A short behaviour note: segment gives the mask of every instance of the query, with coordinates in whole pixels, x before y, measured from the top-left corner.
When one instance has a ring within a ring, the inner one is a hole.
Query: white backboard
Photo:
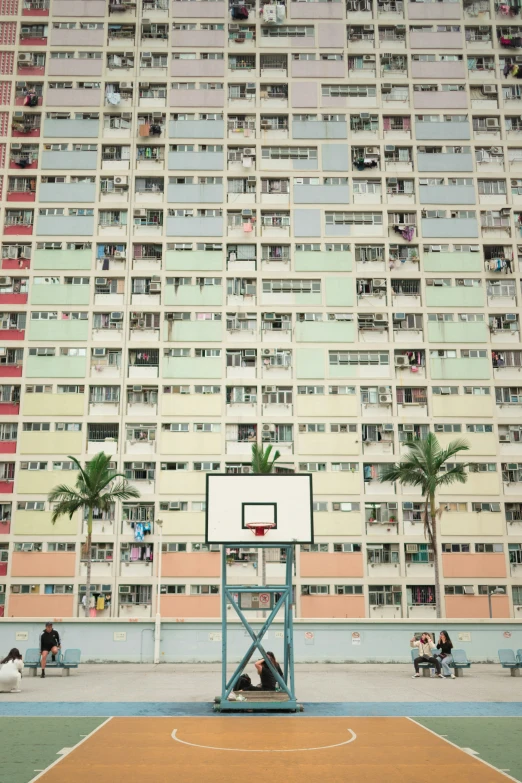
[[[288,544],[313,542],[313,505],[312,476],[308,474],[220,474],[208,473],[206,488],[206,542],[216,544],[243,543],[249,546],[262,543]],[[256,522],[276,525],[262,538],[255,536],[246,524]]]

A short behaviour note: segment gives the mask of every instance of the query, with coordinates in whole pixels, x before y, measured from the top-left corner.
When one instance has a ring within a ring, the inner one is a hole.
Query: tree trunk
[[[93,520],[93,509],[90,507],[87,522],[86,551],[86,592],[85,615],[88,619],[90,615],[90,602],[91,580],[91,565],[92,567],[91,552],[92,526]]]
[[[431,525],[431,542],[433,550],[434,564],[434,577],[435,589],[436,611],[436,616],[438,619],[442,617],[442,609],[441,592],[439,560],[438,542],[437,529],[436,524],[437,524],[435,504],[435,496],[433,493],[429,495],[429,509]]]

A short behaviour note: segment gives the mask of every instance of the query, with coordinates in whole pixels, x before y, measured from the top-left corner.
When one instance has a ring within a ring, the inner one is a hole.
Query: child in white
[[[22,656],[17,648],[13,648],[9,653],[7,657],[0,662],[0,692],[12,692],[17,693],[21,692],[21,675],[23,668],[23,663]]]

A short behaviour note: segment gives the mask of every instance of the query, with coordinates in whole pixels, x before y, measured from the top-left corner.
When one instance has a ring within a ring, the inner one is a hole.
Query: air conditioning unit
[[[146,82],[141,82],[140,85],[141,89],[142,88],[148,89],[150,85],[150,83]]]
[[[394,177],[395,178],[389,178],[388,180],[388,184],[396,184],[398,183],[398,179]]]
[[[391,404],[392,400],[392,398],[391,394],[380,394],[379,397],[379,403],[382,404]]]
[[[11,150],[13,151],[17,151],[22,149],[22,144],[20,143],[15,143],[11,144]]]
[[[120,89],[132,89],[133,85],[133,83],[121,82],[120,83]]]
[[[405,548],[406,553],[417,553],[419,550],[419,545],[417,544],[407,544],[406,543]]]
[[[133,392],[142,392],[143,390],[143,386],[141,385],[133,385],[132,388]]]
[[[394,426],[392,423],[386,423],[384,424],[383,425],[383,431],[386,432],[393,432]]]
[[[149,289],[150,293],[157,293],[161,292],[161,283],[151,283]]]
[[[216,544],[212,544],[211,546],[210,544],[209,550],[212,552],[219,552],[220,550],[220,545]]]
[[[499,442],[510,442],[510,438],[508,433],[500,433],[499,436]]]
[[[119,588],[119,593],[126,594],[130,593],[131,591],[131,586],[129,585],[120,585]]]
[[[264,392],[267,393],[273,393],[277,391],[277,386],[267,386],[265,387],[264,388]]]
[[[143,60],[144,59],[152,59],[152,52],[142,52],[141,56]]]
[[[106,355],[106,348],[94,348],[93,351],[93,356],[96,357],[102,357]]]
[[[14,111],[13,114],[13,118],[20,119],[22,119],[24,116],[24,112],[22,111]]]
[[[372,114],[368,113],[364,112],[366,113],[360,113],[359,117],[361,118],[359,119],[370,119],[371,115]],[[364,56],[370,58],[373,56]]]
[[[496,94],[497,92],[497,85],[484,85],[483,86],[482,90],[484,94]]]
[[[374,314],[374,322],[379,324],[386,323],[387,323],[387,314],[383,313],[376,313],[378,314]]]
[[[396,148],[395,145],[385,145],[384,149],[387,151],[391,152],[395,151]]]
[[[10,277],[0,277],[0,285],[3,286],[11,284],[12,280]]]
[[[365,149],[365,153],[368,154],[376,154],[379,152],[379,148],[377,147],[366,147]]]
[[[374,56],[372,55],[363,55],[363,61],[374,61]]]
[[[414,432],[414,425],[412,424],[403,424],[403,431],[406,432]]]
[[[474,587],[472,586],[464,586],[463,589],[463,594],[466,595],[474,595]]]
[[[508,321],[516,321],[517,319],[517,315],[513,313],[509,313],[505,315],[505,320]]]
[[[406,510],[413,510],[413,502],[403,502],[402,507],[403,505],[403,511]]]
[[[401,313],[403,312],[399,313],[395,313],[393,317],[394,320],[397,321],[401,321],[406,320],[406,313]]]
[[[112,312],[110,315],[110,320],[115,321],[119,321],[123,320],[123,312]]]
[[[375,278],[377,279],[373,279],[373,288],[386,288],[386,279],[385,279]]]
[[[276,431],[276,427],[275,425],[265,424],[263,425],[262,426],[262,431],[265,433],[274,432]]]
[[[138,217],[145,217],[147,214],[147,210],[145,209],[135,209],[134,211],[134,215]]]
[[[486,118],[486,127],[489,128],[497,128],[499,127],[498,120],[495,118]]]
[[[33,61],[33,55],[29,53],[19,53],[18,56],[18,62],[21,63],[28,63]]]
[[[271,349],[263,349],[263,355],[266,356],[272,356],[274,353],[275,352]]]
[[[253,215],[253,210],[251,209],[243,209],[241,213],[242,217],[249,217]]]
[[[404,367],[408,366],[409,362],[408,358],[406,356],[402,356],[398,355],[400,356],[395,356],[395,366],[398,367]]]
[[[128,177],[126,176],[117,176],[115,177],[114,178],[114,183],[116,187],[128,187]]]
[[[245,148],[242,150],[242,154],[245,156],[251,156],[253,153],[253,149],[251,148]]]
[[[386,504],[389,511],[396,511],[398,510],[398,506],[397,502],[390,502]]]
[[[108,278],[95,278],[95,285],[103,286],[107,285],[108,280],[106,279]]]
[[[390,387],[388,386],[379,386],[378,389],[378,393],[381,394],[386,394],[390,393]]]
[[[256,176],[248,176],[247,178],[247,182],[250,183],[256,183],[257,179],[256,180]]]

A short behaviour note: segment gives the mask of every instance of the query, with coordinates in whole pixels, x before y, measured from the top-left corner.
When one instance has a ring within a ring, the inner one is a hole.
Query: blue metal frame
[[[221,608],[222,612],[222,674],[221,695],[219,711],[253,710],[257,709],[295,711],[298,707],[295,694],[294,659],[293,648],[293,621],[292,614],[293,604],[292,586],[294,554],[294,545],[257,544],[256,548],[268,549],[273,548],[284,549],[286,553],[285,584],[280,585],[227,585],[227,572],[226,549],[244,546],[244,544],[230,544],[222,546],[221,562],[222,578]],[[241,702],[228,700],[230,693],[257,648],[275,678],[281,690],[287,694],[288,700],[284,701],[264,702],[249,701]],[[241,661],[230,678],[227,680],[227,603],[232,606],[251,638],[251,643]],[[280,596],[274,603],[259,632],[255,632],[243,610],[240,606],[239,594],[253,592],[276,593]],[[282,607],[284,611],[284,627],[283,678],[277,671],[268,657],[261,641]]]

